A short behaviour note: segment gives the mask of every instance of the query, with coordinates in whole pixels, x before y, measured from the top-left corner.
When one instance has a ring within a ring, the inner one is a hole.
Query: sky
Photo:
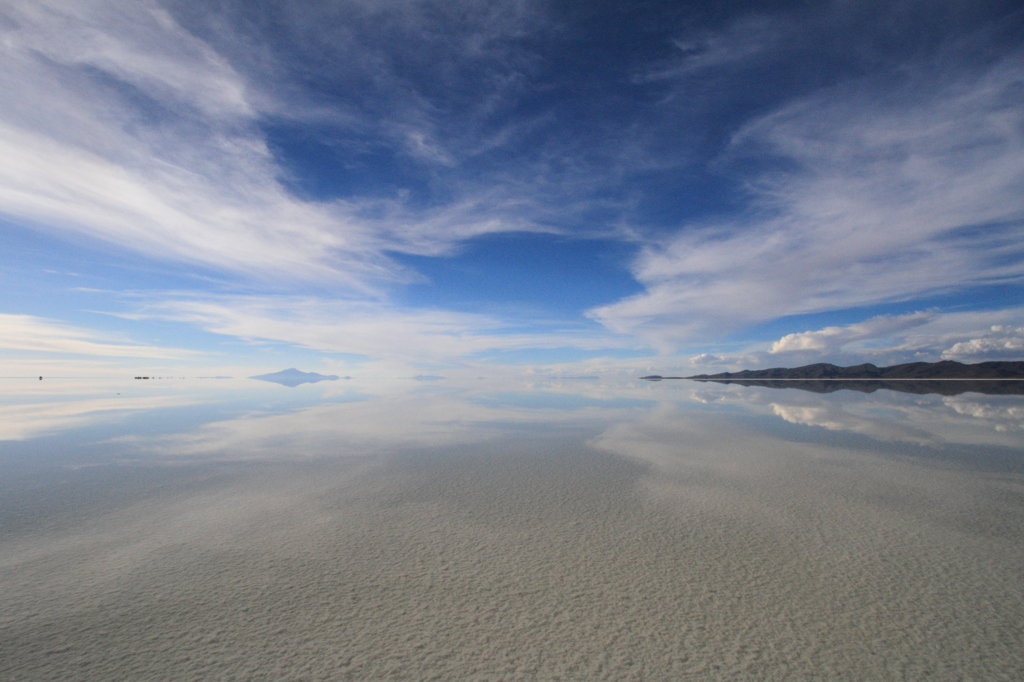
[[[1024,12],[1016,2],[929,0],[918,2],[604,2],[348,0],[0,0],[0,375],[256,373],[287,368],[370,376],[616,375],[689,373],[823,363],[1024,360]]]

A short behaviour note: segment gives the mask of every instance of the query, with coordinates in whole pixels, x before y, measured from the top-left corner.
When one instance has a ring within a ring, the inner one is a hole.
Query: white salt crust
[[[767,444],[762,452],[720,453],[687,454],[685,441],[646,457],[634,433],[631,458],[615,454],[624,435],[606,434],[585,447],[568,440],[497,444],[392,458],[376,466],[329,460],[299,465],[224,465],[200,487],[178,486],[112,507],[81,505],[49,525],[6,536],[0,547],[0,680],[409,680],[1024,679],[1024,545],[1020,528],[1000,521],[1024,508],[1019,477],[989,477],[917,463],[876,460],[867,455]],[[725,449],[743,445],[724,437]]]

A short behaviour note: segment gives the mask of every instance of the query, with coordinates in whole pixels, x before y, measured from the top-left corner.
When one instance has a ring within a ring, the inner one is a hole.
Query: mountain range
[[[952,361],[933,362],[918,362],[882,367],[869,363],[848,367],[844,367],[826,363],[819,363],[793,368],[774,368],[759,370],[746,370],[708,375],[704,374],[686,377],[695,380],[726,380],[745,379],[768,380],[817,379],[877,380],[944,379],[1024,379],[1024,361],[997,361],[968,364]]]

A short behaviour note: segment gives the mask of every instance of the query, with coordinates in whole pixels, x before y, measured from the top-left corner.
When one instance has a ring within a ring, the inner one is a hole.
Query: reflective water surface
[[[490,382],[334,381],[290,387],[249,380],[177,380],[125,382],[4,380],[0,396],[0,677],[19,680],[198,679],[1024,679],[1024,397],[1015,395],[830,392],[706,383],[570,381],[524,384]]]

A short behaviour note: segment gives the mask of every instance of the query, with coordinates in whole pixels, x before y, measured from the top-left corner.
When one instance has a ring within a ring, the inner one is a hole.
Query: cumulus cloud
[[[705,353],[689,358],[692,365],[719,365],[734,369],[755,369],[782,365],[791,366],[820,362],[850,365],[870,362],[881,366],[920,361],[956,360],[971,363],[992,360],[1024,360],[1024,328],[1019,325],[1024,318],[1024,308],[953,312],[923,311],[902,315],[882,315],[847,325],[835,325],[785,335],[770,342],[758,342],[735,354],[720,355]]]
[[[825,353],[838,351],[844,346],[855,341],[880,338],[925,324],[934,318],[935,314],[919,312],[908,315],[898,316],[879,316],[860,323],[844,326],[831,326],[820,330],[789,334],[774,342],[769,352],[774,354],[798,351],[819,351]]]
[[[956,343],[942,353],[942,359],[963,360],[976,362],[986,360],[1018,360],[1024,358],[1024,327],[1014,328],[1004,325],[993,325],[988,333],[983,336]]]
[[[936,440],[930,433],[916,425],[899,422],[895,420],[866,417],[855,413],[839,405],[827,404],[809,405],[791,405],[772,403],[772,410],[775,415],[791,423],[819,427],[834,431],[844,431],[866,435],[884,441],[902,441],[915,442],[923,445],[935,444]]]
[[[726,364],[731,361],[723,356],[708,353],[703,353],[689,358],[689,362],[693,365],[715,365]]]
[[[705,384],[693,399],[700,402],[718,402],[736,405],[757,414],[774,416],[790,423],[865,435],[880,441],[913,443],[938,446],[950,443],[976,445],[985,444],[1019,447],[1011,433],[1024,427],[1024,413],[1016,396],[985,396],[974,394],[955,396],[924,396],[881,391],[866,394],[853,391],[845,391],[824,395],[801,391]]]
[[[617,331],[641,334],[668,350],[683,341],[711,337],[776,317],[890,302],[987,283],[1017,281],[1024,275],[1024,113],[1020,98],[1024,73],[1019,54],[989,66],[982,72],[910,73],[898,84],[865,81],[833,87],[800,99],[743,127],[733,138],[731,158],[755,160],[765,168],[750,185],[755,204],[746,218],[688,226],[660,245],[647,247],[634,264],[633,273],[646,287],[646,292],[591,311],[590,316]]]
[[[968,396],[945,397],[943,402],[948,407],[954,410],[957,414],[967,416],[987,425],[997,432],[1007,432],[1024,430],[1024,407],[1019,402],[996,399],[986,400],[980,397]]]
[[[745,354],[744,360],[750,368],[779,364],[781,358],[788,365],[825,361],[840,364],[856,364],[867,362],[884,365],[918,361],[957,360],[971,362],[990,360],[1024,360],[1024,329],[1012,324],[1024,318],[1024,309],[1009,308],[1002,310],[947,313],[935,312],[918,312],[905,315],[877,316],[858,323],[788,334],[774,341],[767,351],[752,349]]]

